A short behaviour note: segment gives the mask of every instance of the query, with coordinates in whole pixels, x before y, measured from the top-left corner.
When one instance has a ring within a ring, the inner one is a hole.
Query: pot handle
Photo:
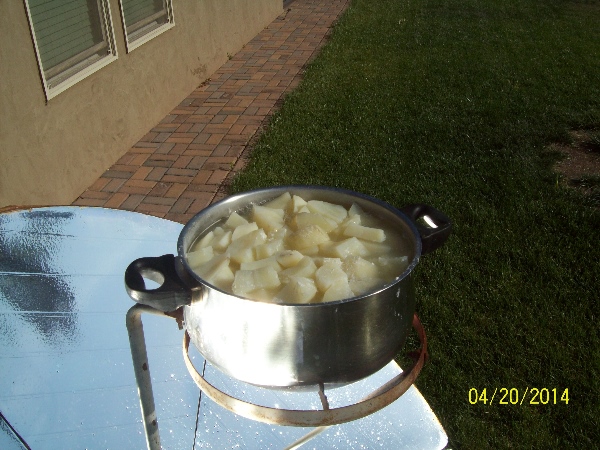
[[[192,292],[181,279],[177,273],[176,266],[177,261],[173,254],[167,254],[159,257],[143,257],[132,262],[125,271],[125,282],[127,293],[134,301],[164,312],[174,311],[182,306],[191,304]],[[155,289],[147,289],[145,284],[144,277],[161,285]]]
[[[420,204],[407,205],[400,209],[415,225],[420,235],[422,243],[422,249],[421,254],[426,254],[431,252],[442,246],[451,234],[452,228],[452,222],[445,214],[429,205]],[[419,219],[422,219],[428,226],[421,223]]]

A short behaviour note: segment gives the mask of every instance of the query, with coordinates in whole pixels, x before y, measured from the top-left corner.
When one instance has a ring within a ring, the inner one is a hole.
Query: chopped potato
[[[313,260],[308,256],[304,256],[296,265],[286,269],[281,272],[282,279],[288,280],[292,277],[301,277],[312,278],[316,272],[317,268]]]
[[[293,276],[276,295],[274,300],[277,302],[288,303],[308,303],[314,298],[317,292],[314,281],[310,278]]]
[[[346,284],[348,283],[348,277],[346,273],[342,270],[342,266],[334,262],[327,262],[317,269],[315,275],[315,279],[317,287],[320,291],[324,293],[333,285],[341,281],[345,280]]]
[[[338,279],[335,283],[330,286],[324,294],[322,301],[327,302],[341,300],[354,297],[355,295],[352,290],[351,290],[347,279]]]
[[[238,227],[238,226],[248,224],[248,220],[241,216],[236,212],[233,212],[224,224],[227,228],[234,229]]]
[[[324,232],[329,232],[337,228],[338,224],[333,220],[323,216],[319,214],[309,213],[304,212],[296,214],[292,222],[296,227],[298,229],[305,227],[309,225],[316,225],[320,227]]]
[[[288,191],[280,196],[262,205],[269,208],[287,210],[291,203],[292,197]]]
[[[235,228],[232,234],[232,241],[234,241],[240,238],[245,235],[249,234],[250,232],[258,230],[258,225],[254,222],[250,222],[252,223],[247,223],[239,225]]]
[[[254,270],[238,270],[235,274],[232,286],[233,293],[237,295],[244,296],[248,293],[257,289],[264,289],[275,288],[281,285],[277,272],[271,267],[262,267]]]
[[[195,251],[188,253],[188,261],[191,267],[193,268],[206,262],[211,259],[214,255],[213,248],[209,246],[210,247],[205,247]]]
[[[296,250],[284,250],[279,252],[275,255],[278,263],[284,267],[287,268],[297,265],[304,257],[304,255]]]
[[[214,232],[210,231],[199,240],[193,247],[194,250],[202,248],[208,247],[212,241],[214,236]]]
[[[284,249],[283,239],[276,239],[268,241],[263,244],[259,244],[254,248],[255,252],[255,257],[257,260],[267,258],[271,256]]]
[[[268,232],[275,231],[284,226],[284,214],[285,214],[283,209],[273,209],[265,206],[253,205],[253,219],[257,224],[261,228]]]
[[[308,225],[297,230],[296,232],[292,233],[288,239],[288,243],[291,248],[299,251],[303,249],[321,244],[330,240],[328,234],[317,225]]]
[[[366,256],[369,252],[361,241],[355,237],[352,237],[345,240],[335,244],[332,248],[331,255],[337,257],[341,258],[345,258],[349,256]]]
[[[219,235],[218,237],[216,233],[211,243],[211,247],[215,250],[220,251],[224,251],[228,247],[231,242],[232,238],[232,231],[227,231]]]
[[[343,206],[334,204],[327,202],[316,200],[311,200],[307,202],[307,206],[310,212],[324,216],[333,220],[339,224],[347,217],[348,213],[346,209]]]
[[[229,258],[224,255],[217,255],[206,262],[195,268],[195,271],[204,279],[209,283],[225,290],[229,288],[234,279],[234,275],[229,266]]]
[[[263,267],[267,267],[269,266],[273,268],[277,271],[281,271],[282,269],[281,265],[277,261],[275,257],[270,257],[262,259],[253,261],[241,262],[240,267],[241,270],[252,270],[257,269]]]
[[[307,202],[299,196],[295,195],[292,198],[292,212],[294,213],[298,213],[303,206],[304,208],[307,204]]]
[[[254,300],[284,303],[302,303],[335,301],[362,295],[382,287],[402,274],[409,264],[408,256],[399,253],[407,247],[396,232],[385,227],[383,222],[368,214],[357,203],[348,207],[318,200],[305,201],[301,196],[284,194],[261,205],[253,205],[242,214],[235,212],[198,238],[187,253],[188,264],[207,282],[227,292]]]
[[[385,232],[381,229],[373,228],[354,224],[350,224],[344,228],[344,236],[352,237],[356,237],[363,240],[375,242],[380,243],[386,240]]]
[[[353,280],[370,279],[377,278],[380,270],[377,265],[358,256],[351,256],[344,259],[343,268],[349,279]]]

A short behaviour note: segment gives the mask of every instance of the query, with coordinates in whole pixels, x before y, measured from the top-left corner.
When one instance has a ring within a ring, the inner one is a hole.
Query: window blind
[[[96,53],[108,53],[108,45],[102,24],[102,15],[98,0],[29,0],[29,9],[42,67],[48,79],[65,70],[65,66],[72,66]]]
[[[171,22],[170,10],[166,0],[121,0],[123,17],[128,41],[130,43]]]

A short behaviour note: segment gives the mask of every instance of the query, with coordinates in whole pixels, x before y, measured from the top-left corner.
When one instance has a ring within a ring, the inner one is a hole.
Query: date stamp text
[[[569,401],[569,392],[568,388],[563,389],[553,388],[531,388],[527,387],[523,389],[501,387],[503,388],[499,388],[489,389],[485,388],[481,389],[471,388],[468,394],[468,399],[470,404],[474,405],[479,403],[490,406],[494,404],[505,405],[551,405],[563,404],[568,405]]]

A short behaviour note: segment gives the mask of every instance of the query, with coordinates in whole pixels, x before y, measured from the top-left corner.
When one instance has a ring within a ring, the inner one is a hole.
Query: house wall
[[[282,12],[282,0],[173,0],[175,26],[127,54],[118,0],[109,0],[118,54],[118,59],[46,102],[23,0],[0,1],[0,207],[7,205],[32,205],[69,204],[122,155],[227,60],[229,54],[234,54]]]

